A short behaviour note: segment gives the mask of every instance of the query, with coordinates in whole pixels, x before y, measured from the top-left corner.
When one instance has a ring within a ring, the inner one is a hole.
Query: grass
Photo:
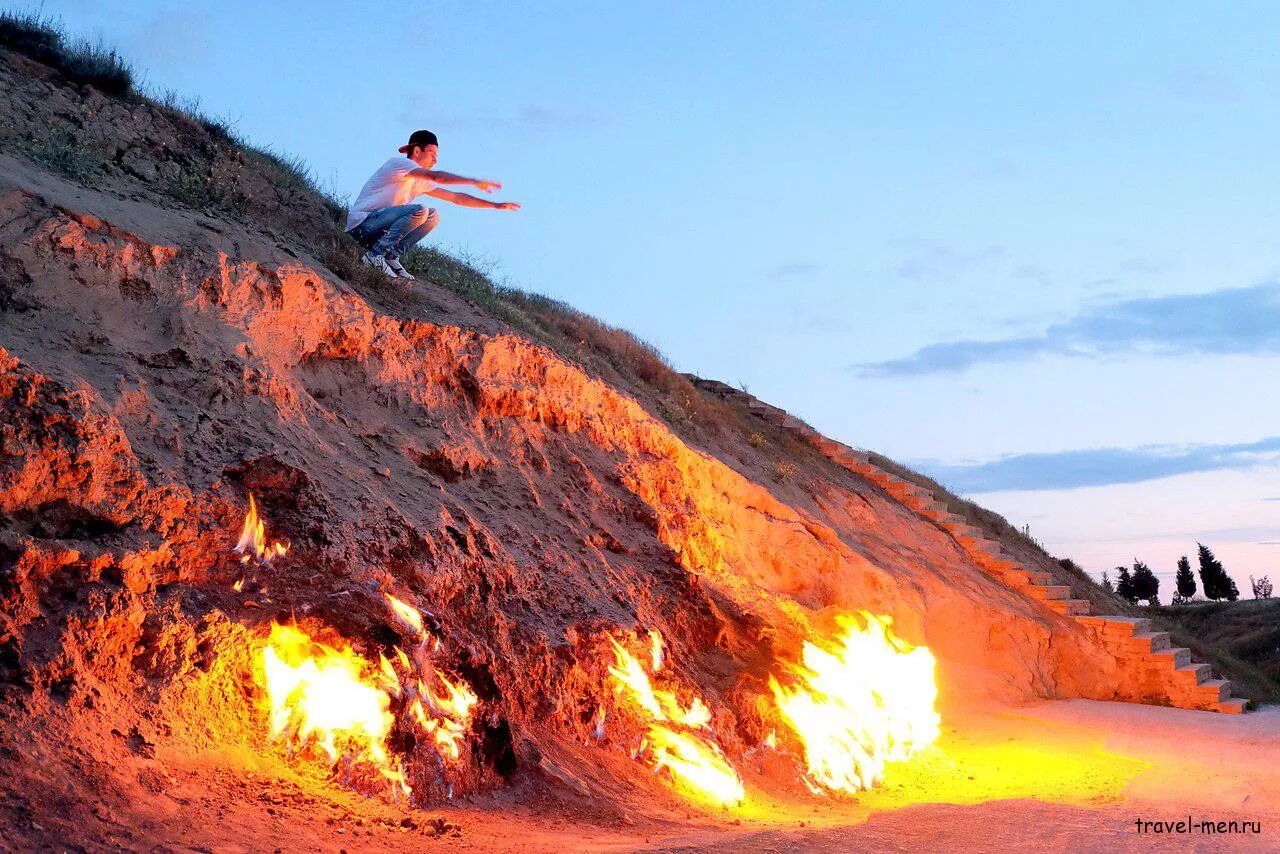
[[[1174,606],[1162,606],[1148,610],[1172,635],[1176,644],[1189,647],[1231,678],[1233,685],[1250,698],[1267,702],[1280,702],[1280,599],[1229,602],[1197,602]]]
[[[68,38],[60,22],[39,12],[26,12],[0,11],[0,45],[15,51],[58,71],[70,82],[91,85],[105,94],[122,95],[133,91],[134,77],[132,68],[117,52],[100,41]]]
[[[218,209],[235,213],[245,202],[230,181],[215,170],[201,168],[200,159],[213,162],[220,152],[243,161],[244,165],[262,175],[276,189],[314,196],[328,213],[335,235],[346,209],[343,201],[321,188],[302,157],[251,145],[237,135],[234,121],[208,114],[197,99],[185,99],[171,91],[144,92],[139,88],[131,65],[114,49],[99,41],[70,38],[60,20],[37,12],[0,12],[0,46],[52,68],[73,84],[87,84],[105,95],[151,106],[190,131],[182,142],[204,152],[205,158],[191,158],[185,173],[158,181],[154,189],[182,205],[198,210]],[[94,154],[71,126],[23,136],[5,134],[5,141],[57,173],[89,185],[106,159]],[[237,173],[236,167],[222,172]]]
[[[80,144],[70,132],[57,127],[39,135],[4,136],[5,141],[15,149],[54,172],[77,182],[91,186],[99,180],[105,160],[91,149]]]

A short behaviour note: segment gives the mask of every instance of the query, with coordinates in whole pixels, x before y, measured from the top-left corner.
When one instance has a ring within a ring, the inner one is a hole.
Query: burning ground
[[[1091,727],[1045,736],[1068,725],[995,709],[1051,697],[1112,698],[1119,678],[1113,660],[1086,631],[991,578],[945,532],[747,407],[689,399],[675,416],[651,387],[587,368],[440,287],[407,292],[338,277],[306,234],[273,232],[233,216],[181,208],[154,193],[145,169],[106,166],[92,189],[0,157],[0,808],[10,846],[405,848],[434,840],[478,847],[612,847],[774,843],[803,826],[838,835],[802,841],[841,846],[874,815],[925,802],[972,804],[1034,797],[1080,810],[1113,802],[1158,760],[1114,754]],[[119,131],[117,165],[167,157],[148,145],[160,119],[91,92],[74,94],[5,58],[8,120],[62,110]],[[1033,732],[1034,745],[1001,748],[1006,732]],[[698,411],[722,411],[718,424],[698,423]]]

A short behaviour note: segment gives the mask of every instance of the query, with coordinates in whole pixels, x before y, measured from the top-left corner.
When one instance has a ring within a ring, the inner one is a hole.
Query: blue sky
[[[231,118],[246,139],[304,156],[340,193],[350,193],[417,126],[442,136],[442,168],[500,180],[525,209],[515,214],[449,209],[437,234],[444,246],[494,259],[512,284],[556,296],[653,341],[681,369],[744,385],[842,440],[913,463],[990,505],[1095,572],[1138,555],[1171,577],[1175,559],[1201,539],[1215,546],[1246,591],[1248,575],[1280,570],[1280,441],[1280,231],[1280,176],[1277,164],[1280,6],[1261,3],[519,3],[183,3],[64,0],[43,5],[80,33],[103,35],[136,62],[152,86],[201,97],[206,111]]]

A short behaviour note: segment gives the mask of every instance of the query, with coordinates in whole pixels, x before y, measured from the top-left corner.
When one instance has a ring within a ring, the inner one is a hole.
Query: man
[[[439,222],[438,211],[411,202],[422,194],[464,206],[502,210],[518,210],[520,205],[513,202],[492,202],[464,193],[447,190],[437,185],[472,185],[487,193],[502,189],[500,183],[464,177],[432,168],[438,160],[438,139],[432,131],[419,130],[412,133],[407,144],[398,149],[404,156],[392,158],[382,165],[364,185],[349,212],[345,229],[366,251],[361,260],[389,276],[413,280],[413,276],[399,263],[401,255],[432,230]]]

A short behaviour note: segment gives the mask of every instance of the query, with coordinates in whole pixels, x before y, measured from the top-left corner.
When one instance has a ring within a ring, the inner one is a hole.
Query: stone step
[[[1033,582],[1027,573],[1019,568],[1003,568],[999,562],[986,568],[996,575],[1007,585],[1015,589],[1021,590],[1033,586]]]
[[[1230,698],[1230,681],[1218,679],[1204,682],[1196,686],[1197,692],[1206,700],[1215,704],[1220,703]]]
[[[1025,570],[1031,583],[1039,585],[1053,585],[1053,577],[1050,573],[1036,570]]]
[[[1116,615],[1096,615],[1083,617],[1080,621],[1103,633],[1104,639],[1109,638],[1129,637],[1135,634],[1151,631],[1151,621],[1147,618],[1139,618]]]
[[[1060,585],[1040,586],[1042,585],[1029,585],[1022,591],[1027,595],[1033,598],[1041,600],[1065,600],[1069,598],[1070,594],[1070,588],[1066,586]]]
[[[1005,557],[995,557],[984,553],[980,553],[972,556],[975,562],[989,573],[1001,576],[1007,575],[1016,579],[1019,586],[1033,583],[1032,579],[1022,566],[1016,562]]]
[[[1171,647],[1152,652],[1148,657],[1150,660],[1158,662],[1172,670],[1184,667],[1191,664],[1191,652],[1188,648]]]
[[[1176,668],[1173,672],[1176,678],[1180,679],[1187,683],[1198,685],[1208,682],[1212,670],[1211,665],[1205,663],[1193,662],[1187,665]]]
[[[1216,704],[1216,711],[1227,714],[1244,714],[1249,701],[1241,698],[1232,697]]]
[[[1068,616],[1076,616],[1087,615],[1089,611],[1089,604],[1087,600],[1069,599],[1048,600],[1044,604],[1056,612]]]
[[[1130,649],[1137,652],[1148,653],[1170,648],[1172,644],[1170,633],[1162,631],[1136,633],[1124,639]]]

